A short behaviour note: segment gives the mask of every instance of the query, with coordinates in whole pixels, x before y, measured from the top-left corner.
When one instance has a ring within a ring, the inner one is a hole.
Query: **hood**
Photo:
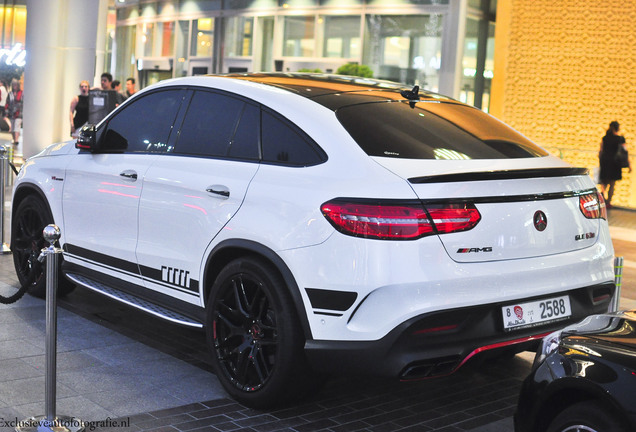
[[[630,311],[623,311],[612,314],[595,315],[587,318],[580,323],[565,328],[562,333],[564,344],[573,348],[586,348],[598,352],[607,352],[618,353],[631,359],[630,362],[636,367],[636,310]]]
[[[29,159],[47,156],[65,155],[80,152],[75,147],[76,139],[71,140],[57,143],[51,145],[47,147],[39,153],[29,158]]]

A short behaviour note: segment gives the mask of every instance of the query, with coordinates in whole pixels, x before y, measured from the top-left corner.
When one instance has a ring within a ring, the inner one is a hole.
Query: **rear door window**
[[[179,138],[174,150],[174,154],[249,159],[257,160],[259,156],[258,151],[258,114],[259,108],[240,99],[224,94],[206,91],[196,91],[193,96],[181,128]]]
[[[323,163],[327,158],[323,150],[294,125],[277,115],[263,109],[262,114],[262,158],[264,162],[296,166],[309,166]]]
[[[471,159],[498,159],[538,157],[547,156],[547,152],[502,122],[478,109],[456,103],[424,102],[413,103],[401,102],[372,103],[353,105],[340,108],[336,113],[339,120],[362,149],[371,156],[376,156],[413,159],[440,159],[444,160]]]

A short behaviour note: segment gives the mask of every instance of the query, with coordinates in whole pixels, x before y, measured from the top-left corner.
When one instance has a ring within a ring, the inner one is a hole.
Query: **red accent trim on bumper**
[[[405,382],[412,381],[416,381],[439,378],[441,377],[448,376],[454,373],[459,369],[471,358],[477,354],[488,350],[495,349],[535,340],[539,340],[553,332],[547,332],[540,334],[526,337],[497,343],[481,347],[474,350],[463,359],[460,364],[451,371],[447,373],[443,374],[425,377],[420,377],[408,379],[401,378],[401,381]]]
[[[455,330],[459,326],[456,324],[452,325],[450,325],[438,327],[419,330],[413,332],[412,334],[415,335],[439,332],[450,330]]]
[[[526,337],[503,342],[493,344],[484,346],[476,349],[463,359],[462,362],[452,371],[454,372],[462,366],[471,358],[477,354],[488,350],[500,348],[517,344],[541,339],[550,334],[552,332],[547,332],[540,334]]]

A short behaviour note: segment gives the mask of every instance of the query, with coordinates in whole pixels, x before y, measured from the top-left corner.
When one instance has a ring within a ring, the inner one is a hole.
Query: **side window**
[[[258,148],[257,133],[258,121],[257,117],[258,109],[237,98],[218,93],[203,91],[196,91],[193,97],[180,130],[180,135],[174,151],[175,154],[183,154],[205,156],[258,159]]]
[[[237,129],[228,151],[228,156],[235,158],[259,160],[258,133],[260,129],[260,107],[246,103]]]
[[[111,151],[132,153],[163,152],[167,150],[167,143],[184,94],[184,90],[176,89],[156,92],[140,98],[125,107],[108,120],[104,130],[99,134],[100,150],[105,151]]]
[[[297,166],[307,166],[319,164],[326,160],[326,156],[323,151],[307,138],[295,127],[285,120],[266,111],[262,111],[262,145],[263,161],[273,163]]]

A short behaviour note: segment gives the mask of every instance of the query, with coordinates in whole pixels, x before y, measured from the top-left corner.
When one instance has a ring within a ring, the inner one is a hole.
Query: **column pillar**
[[[439,71],[439,93],[448,96],[459,99],[460,85],[463,72],[462,67],[463,44],[464,40],[467,5],[467,0],[449,0],[448,12],[444,18],[444,24],[442,32],[441,63],[441,67]]]
[[[92,86],[100,87],[101,83],[101,73],[108,72],[106,69],[106,50],[107,30],[108,0],[98,0],[99,2],[97,15],[98,15],[96,38],[96,52],[94,74],[94,79]]]
[[[491,85],[490,106],[489,113],[501,120],[505,119],[504,113],[505,107],[505,85],[508,80],[507,76],[512,15],[513,9],[512,2],[506,1],[498,1],[497,6],[497,20],[495,30],[494,73]]]
[[[63,0],[53,1],[27,0],[27,18],[26,47],[28,54],[24,75],[23,152],[25,158],[32,156],[52,143],[70,139],[69,107],[72,98],[79,93],[79,82],[83,80],[91,81],[95,74],[95,55],[99,0]]]

